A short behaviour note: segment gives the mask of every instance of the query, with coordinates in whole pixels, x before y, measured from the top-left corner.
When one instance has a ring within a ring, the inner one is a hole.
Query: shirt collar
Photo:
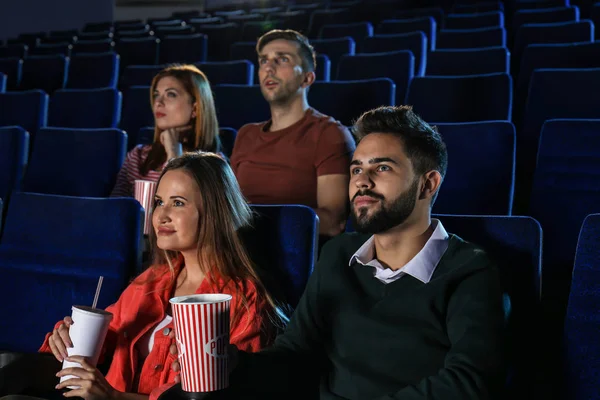
[[[433,233],[419,253],[397,272],[408,274],[425,283],[429,282],[440,260],[447,248],[449,236],[442,224],[438,219],[432,219],[432,223],[435,227]],[[354,253],[350,260],[349,266],[356,262],[364,266],[372,266],[373,262],[377,262],[375,258],[374,234]]]

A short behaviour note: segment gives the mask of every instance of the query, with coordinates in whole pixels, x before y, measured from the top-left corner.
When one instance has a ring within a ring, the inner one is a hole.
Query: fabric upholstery
[[[564,371],[566,383],[563,398],[571,400],[600,400],[600,394],[598,390],[598,377],[600,373],[600,345],[597,339],[600,328],[600,322],[597,317],[600,307],[600,214],[590,214],[585,219],[582,225],[578,241],[564,330],[565,336],[565,357]]]
[[[3,278],[0,284],[3,302],[8,306],[2,307],[0,314],[1,319],[0,349],[21,352],[36,352],[46,333],[51,330],[56,321],[71,313],[71,305],[91,305],[99,276],[105,276],[98,304],[98,308],[104,308],[116,300],[141,260],[140,256],[141,228],[144,213],[138,202],[131,198],[106,199],[54,196],[21,192],[14,192],[6,216],[4,232],[0,244],[0,270]],[[28,317],[19,319],[19,324],[14,323],[14,315]]]
[[[254,263],[265,270],[283,291],[284,296],[291,306],[295,307],[304,290],[309,277],[314,268],[316,260],[319,223],[315,212],[309,207],[297,205],[278,205],[274,206],[258,205],[252,205],[252,209],[256,214],[256,218],[251,229],[243,233],[244,241]]]
[[[514,188],[516,132],[512,123],[505,121],[495,121],[491,122],[439,124],[436,125],[447,147],[449,167],[433,207],[433,212],[448,214],[494,215],[511,215]]]
[[[35,146],[32,153],[23,183],[23,190],[31,192],[72,196],[103,197],[109,196],[115,184],[117,174],[121,168],[125,157],[127,137],[123,131],[115,129],[81,129],[43,128],[38,133]]]
[[[518,216],[465,216],[433,215],[441,220],[446,230],[480,246],[497,262],[505,291],[508,296],[505,300],[505,309],[509,315],[507,321],[507,358],[509,369],[506,398],[533,398],[535,377],[539,367],[538,348],[541,325],[539,315],[542,267],[542,228],[534,218]]]
[[[20,190],[24,172],[28,161],[29,149],[29,134],[22,127],[13,126],[9,127],[0,128],[0,172],[0,199],[8,200],[8,197],[13,190]],[[2,207],[0,207],[0,214],[2,214]]]
[[[492,120],[510,120],[512,107],[512,80],[509,74],[489,74],[458,77],[443,77],[439,76],[423,77],[414,77],[409,89],[407,103],[413,105],[416,112],[424,119],[429,122],[468,122]],[[434,96],[436,101],[431,101]]]
[[[49,107],[48,126],[71,128],[116,128],[119,124],[121,116],[122,98],[121,92],[111,88],[104,88],[102,89],[64,89],[56,91],[51,97]]]

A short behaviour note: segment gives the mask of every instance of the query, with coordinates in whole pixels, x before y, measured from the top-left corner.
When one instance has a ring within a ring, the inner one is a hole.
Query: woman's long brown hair
[[[214,152],[220,152],[219,136],[219,128],[213,96],[209,82],[205,74],[193,65],[180,65],[176,64],[168,67],[159,72],[152,80],[150,91],[150,100],[151,108],[154,102],[153,94],[159,81],[165,77],[173,77],[181,83],[195,105],[195,117],[190,121],[193,129],[183,133],[182,146],[184,151],[200,150]],[[147,157],[140,165],[140,173],[144,176],[151,170],[156,170],[166,162],[166,151],[160,140],[161,130],[155,125],[154,139]]]
[[[172,170],[184,170],[195,179],[201,194],[201,203],[200,216],[198,224],[197,257],[206,279],[212,284],[222,283],[223,288],[234,281],[236,294],[241,300],[244,307],[248,308],[248,300],[245,295],[245,286],[249,281],[256,287],[259,300],[265,300],[271,308],[269,315],[271,321],[284,321],[286,313],[282,312],[264,286],[246,250],[238,233],[240,229],[251,226],[253,213],[244,198],[232,170],[226,161],[214,153],[194,152],[185,154],[170,161],[164,169],[158,181],[158,186],[165,173]],[[174,279],[173,261],[179,256],[178,252],[161,250],[157,246],[156,235],[153,228],[150,233],[150,239],[153,255],[153,265],[158,266],[169,264]],[[234,313],[231,323],[232,327],[239,321],[240,313]]]

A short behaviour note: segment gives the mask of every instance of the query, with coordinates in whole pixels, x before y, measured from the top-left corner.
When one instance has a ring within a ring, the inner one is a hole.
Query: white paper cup
[[[233,296],[225,294],[201,294],[197,295],[183,296],[170,299],[172,307],[175,331],[181,369],[181,379],[182,389],[187,392],[209,392],[223,389],[229,386],[228,357],[230,310],[230,302]]]
[[[137,201],[141,204],[144,209],[145,213],[144,231],[144,235],[149,235],[152,225],[151,214],[157,182],[144,180],[135,180],[134,185],[134,196]]]
[[[100,309],[96,309],[86,306],[72,306],[72,317],[73,323],[69,330],[69,335],[74,346],[66,349],[69,356],[82,356],[87,358],[92,366],[96,366],[108,331],[109,325],[113,317],[112,313]],[[80,363],[70,362],[65,360],[62,368],[81,367]],[[60,382],[73,378],[72,374],[61,378]],[[76,387],[68,387],[72,389]]]

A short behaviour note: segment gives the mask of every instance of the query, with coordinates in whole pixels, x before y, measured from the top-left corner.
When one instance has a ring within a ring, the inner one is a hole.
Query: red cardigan
[[[105,309],[114,315],[103,348],[103,356],[112,354],[112,361],[106,377],[107,381],[116,389],[123,392],[132,392],[136,373],[140,375],[136,393],[148,395],[154,389],[163,386],[159,393],[171,386],[177,373],[172,371],[171,366],[176,357],[170,354],[169,347],[175,342],[165,334],[165,329],[155,333],[153,349],[144,362],[141,371],[138,371],[138,353],[136,345],[143,336],[165,318],[169,300],[172,296],[175,280],[171,280],[171,273],[167,265],[152,266],[134,280],[125,290],[116,303]],[[196,291],[197,294],[208,293],[225,293],[233,296],[230,309],[231,321],[235,312],[244,313],[235,326],[231,326],[230,335],[230,343],[245,351],[255,352],[270,344],[273,338],[272,332],[264,332],[263,325],[267,306],[264,300],[258,301],[255,286],[248,282],[245,286],[245,295],[248,301],[249,309],[242,305],[240,296],[236,296],[234,282],[230,283],[222,289],[222,282],[212,285],[205,279]],[[39,352],[51,352],[48,333]],[[180,270],[181,259],[175,263],[175,277]],[[173,321],[165,327],[173,330]],[[56,328],[63,322],[58,321]]]

